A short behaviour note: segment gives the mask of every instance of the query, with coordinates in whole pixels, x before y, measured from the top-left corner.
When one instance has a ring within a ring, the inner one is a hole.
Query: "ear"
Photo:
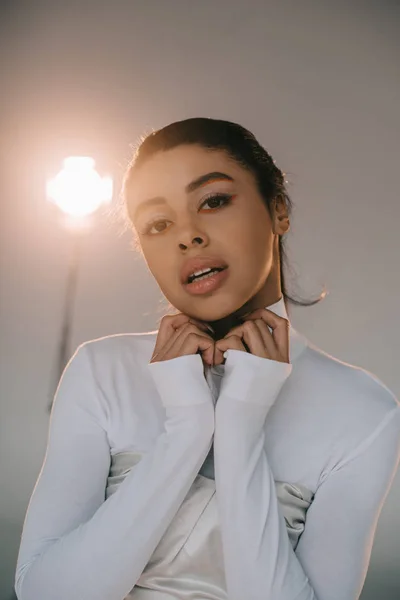
[[[283,235],[289,231],[290,225],[287,207],[285,200],[282,196],[278,195],[277,197],[273,199],[271,204],[273,232],[278,235]]]

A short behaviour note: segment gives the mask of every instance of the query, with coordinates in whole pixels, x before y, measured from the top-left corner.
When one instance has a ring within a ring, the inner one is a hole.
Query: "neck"
[[[231,329],[242,324],[243,322],[243,315],[261,308],[265,308],[274,304],[282,298],[282,293],[280,289],[273,293],[267,294],[265,290],[260,290],[251,300],[247,302],[237,310],[225,317],[216,321],[210,321],[209,323],[215,331],[214,336],[215,341],[222,339]]]
[[[215,333],[214,338],[216,341],[223,338],[231,329],[243,323],[243,315],[261,308],[265,308],[274,304],[279,301],[282,297],[280,270],[280,260],[277,243],[275,249],[275,257],[272,268],[261,289],[248,301],[231,314],[217,321],[210,321],[209,323],[213,328]]]

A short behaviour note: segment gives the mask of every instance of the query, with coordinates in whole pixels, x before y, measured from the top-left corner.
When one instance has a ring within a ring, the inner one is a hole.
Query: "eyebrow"
[[[197,189],[212,182],[219,181],[228,181],[233,182],[234,180],[231,176],[225,173],[216,171],[217,172],[211,172],[200,176],[188,184],[185,188],[186,193],[188,194],[193,192]],[[134,217],[136,217],[139,212],[145,208],[156,205],[165,204],[166,200],[164,197],[158,196],[146,200],[140,203],[135,210]]]
[[[185,189],[187,193],[191,193],[200,187],[214,181],[224,180],[233,182],[234,180],[232,177],[222,172],[211,172],[201,176],[196,179],[187,185]]]

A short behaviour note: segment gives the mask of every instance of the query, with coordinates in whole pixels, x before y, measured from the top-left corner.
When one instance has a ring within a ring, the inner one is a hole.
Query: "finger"
[[[181,354],[183,349],[187,350],[188,346],[192,351],[191,353],[195,353],[199,352],[203,361],[209,365],[212,365],[214,352],[214,340],[209,333],[202,332],[194,325],[189,323],[180,329],[182,329],[179,333],[174,350]],[[193,341],[187,344],[187,338],[189,338]],[[198,345],[196,348],[196,341]]]
[[[176,339],[178,330],[184,325],[189,322],[197,323],[199,327],[206,331],[207,331],[206,325],[202,322],[194,319],[183,313],[177,313],[172,315],[164,315],[161,320],[153,355],[154,356],[169,343],[170,340]]]
[[[253,321],[248,321],[232,329],[224,338],[228,338],[232,336],[239,336],[242,340],[243,345],[246,350],[246,345],[249,349],[249,352],[255,355],[263,357],[267,357],[267,353],[259,330]]]
[[[154,349],[154,355],[159,353],[160,349],[164,347],[167,342],[175,332],[177,328],[189,321],[189,317],[183,313],[179,313],[171,315],[164,315],[161,319],[157,335],[156,343]]]
[[[256,319],[248,322],[252,322],[257,328],[259,332],[264,346],[267,352],[268,357],[275,359],[279,352],[277,346],[270,330],[266,323],[261,319]]]
[[[243,338],[249,349],[252,354],[260,357],[267,358],[271,357],[271,352],[275,353],[274,343],[271,336],[269,343],[267,348],[264,342],[263,336],[261,334],[259,326],[257,326],[256,322],[250,320],[247,321],[241,326],[243,331]]]
[[[179,345],[175,344],[169,347],[168,351],[162,350],[157,354],[153,356],[150,362],[157,362],[172,359],[180,356],[199,353],[202,359],[203,363],[211,365],[212,363],[214,340],[205,334],[193,331],[186,335]],[[179,342],[182,340],[176,340]]]
[[[287,362],[289,362],[289,338],[290,322],[285,318],[279,316],[267,309],[259,309],[250,314],[245,320],[254,320],[261,319],[272,330],[271,334],[274,340],[280,356]]]
[[[251,320],[261,319],[267,324],[270,329],[272,329],[272,333],[283,321],[289,323],[288,320],[283,317],[281,317],[274,313],[274,312],[264,308],[261,309],[258,309],[254,311],[245,317],[244,316],[244,321]]]
[[[191,317],[188,322],[178,327],[167,341],[164,347],[167,350],[170,346],[174,344],[176,340],[183,334],[188,331],[202,331],[211,337],[211,333],[208,329],[204,323],[193,320]]]
[[[193,333],[199,335],[206,337],[213,344],[214,342],[209,333],[203,332],[194,324],[189,321],[177,329],[161,350],[160,355],[165,361],[165,356],[172,354],[179,355],[187,336]],[[206,352],[205,361],[212,360],[213,354],[213,349]]]
[[[178,355],[181,356],[200,352],[203,362],[211,366],[213,362],[214,346],[215,342],[211,337],[201,333],[197,333],[194,331],[190,331],[184,338],[181,344],[178,348]],[[173,350],[176,354],[176,349]]]
[[[245,348],[248,347],[249,351],[254,355],[275,360],[279,360],[279,353],[271,334],[269,333],[267,325],[259,320],[259,324],[257,326],[256,321],[250,320],[232,329],[225,337],[228,338],[233,335],[238,336],[242,339],[243,344]]]
[[[238,335],[233,334],[221,339],[215,342],[214,355],[214,365],[218,365],[222,364],[226,361],[223,356],[224,352],[230,349],[234,349],[246,352],[246,350],[243,344],[241,337]]]

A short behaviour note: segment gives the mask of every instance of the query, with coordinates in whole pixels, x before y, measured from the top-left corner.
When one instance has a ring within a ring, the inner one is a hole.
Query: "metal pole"
[[[47,411],[51,412],[55,394],[62,374],[70,357],[70,341],[76,292],[78,270],[80,259],[83,233],[79,231],[75,231],[73,236],[68,268],[63,320],[57,351],[56,363],[54,367],[51,380],[50,399]]]

